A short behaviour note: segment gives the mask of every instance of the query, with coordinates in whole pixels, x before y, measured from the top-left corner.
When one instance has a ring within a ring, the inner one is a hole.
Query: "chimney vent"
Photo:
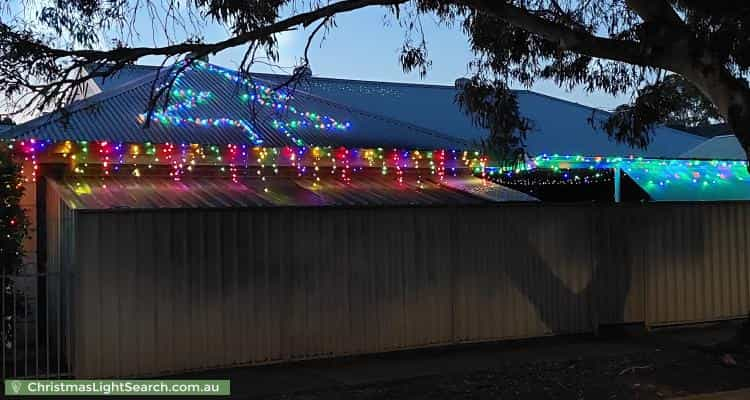
[[[190,52],[186,57],[186,59],[193,59],[201,61],[208,63],[209,61],[209,56],[208,54],[200,55],[200,56],[196,53],[194,52]]]
[[[463,77],[456,79],[454,85],[456,89],[463,89],[471,83],[471,80],[467,78]]]
[[[307,79],[312,77],[312,70],[309,65],[303,65],[296,67],[294,70],[294,75],[300,76],[303,79]]]

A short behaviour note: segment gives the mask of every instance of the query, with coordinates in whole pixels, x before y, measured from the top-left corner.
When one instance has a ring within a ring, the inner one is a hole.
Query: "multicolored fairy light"
[[[22,140],[15,149],[22,154],[23,160],[21,173],[25,178],[26,182],[36,182],[38,171],[37,155],[45,149],[47,143],[43,141],[38,141],[34,139],[29,139],[27,140]],[[25,164],[30,164],[31,167],[29,171]]]
[[[236,181],[247,176],[259,177],[267,190],[269,170],[278,175],[280,167],[290,166],[296,169],[299,176],[312,176],[319,179],[320,169],[330,167],[331,171],[341,182],[350,183],[355,175],[367,168],[380,169],[384,175],[394,170],[397,181],[403,182],[404,169],[430,168],[432,174],[444,175],[447,159],[445,150],[440,150],[440,161],[417,150],[395,149],[386,153],[383,149],[365,149],[338,147],[316,147],[303,141],[297,131],[305,129],[313,129],[336,133],[351,130],[352,124],[315,111],[298,109],[294,95],[282,89],[275,89],[231,71],[195,60],[185,69],[185,62],[180,62],[171,69],[167,78],[156,90],[165,90],[170,79],[175,80],[168,92],[170,103],[147,114],[138,115],[139,122],[144,123],[148,117],[152,122],[168,126],[192,125],[210,128],[237,128],[245,131],[248,141],[244,143],[215,145],[201,145],[193,143],[120,143],[109,141],[67,141],[59,143],[27,139],[22,147],[24,156],[32,165],[28,178],[33,181],[36,177],[38,152],[49,143],[61,149],[48,154],[58,154],[69,163],[73,172],[80,175],[97,174],[105,178],[121,171],[134,177],[162,173],[168,165],[169,176],[178,181],[198,168],[203,171],[210,166],[215,166],[219,172]],[[191,80],[186,73],[194,68],[204,70],[235,83],[241,84],[244,90],[239,94],[239,102],[251,106],[257,106],[264,112],[259,118],[266,118],[263,127],[269,126],[282,134],[275,137],[289,138],[285,147],[262,147],[264,140],[256,130],[254,118],[243,119],[208,116],[217,109],[212,103],[218,98],[214,92],[198,90],[187,85]],[[462,168],[461,163],[453,156],[452,168]]]
[[[621,171],[633,180],[655,200],[674,200],[681,199],[704,200],[737,200],[750,198],[750,176],[747,169],[748,161],[738,160],[655,159],[631,156],[627,157],[615,157],[571,155],[542,155],[530,159],[513,169],[505,167],[489,167],[485,169],[490,178],[501,184],[525,184],[529,186],[551,184],[598,184],[613,181],[612,171]]]
[[[445,178],[445,150],[440,150],[433,154],[437,154],[436,160],[437,162],[437,171],[440,182],[443,182]]]
[[[177,101],[150,114],[151,121],[167,125],[175,125],[190,124],[205,127],[230,127],[239,128],[245,131],[249,140],[255,145],[261,145],[263,141],[253,127],[252,121],[248,119],[202,117],[194,115],[186,116],[185,114],[199,113],[200,106],[209,103],[214,96],[208,91],[199,91],[182,87],[184,74],[192,68],[196,68],[217,74],[235,83],[241,83],[248,92],[240,95],[240,100],[246,103],[257,104],[272,111],[275,116],[286,117],[286,121],[274,116],[270,125],[286,137],[295,145],[301,147],[309,146],[293,132],[298,129],[313,129],[331,131],[345,131],[351,128],[351,122],[340,122],[332,117],[309,111],[301,111],[289,103],[295,98],[281,90],[275,90],[236,73],[195,59],[191,66],[180,70],[181,63],[175,71],[180,71],[175,78],[174,87],[170,92],[170,99]],[[138,117],[139,123],[144,123],[149,115],[141,113]]]
[[[688,180],[694,184],[711,185],[732,182],[746,182],[750,177],[747,172],[747,161],[735,160],[702,160],[680,159],[654,159],[632,156],[628,157],[576,156],[542,155],[532,159],[524,166],[526,170],[541,169],[549,169],[560,171],[575,169],[586,170],[620,169],[636,180],[643,180],[661,186],[667,185],[676,180]],[[492,172],[491,168],[487,170]]]
[[[208,167],[216,167],[219,172],[226,173],[228,177],[236,179],[252,175],[260,178],[266,183],[268,173],[278,174],[281,167],[294,167],[300,176],[319,174],[322,168],[331,167],[331,171],[343,182],[350,182],[356,174],[367,168],[379,169],[387,175],[393,171],[398,179],[406,169],[429,169],[424,159],[442,159],[431,154],[450,154],[445,150],[426,152],[415,150],[403,150],[363,149],[339,147],[333,148],[329,147],[295,148],[291,147],[273,148],[257,146],[251,147],[245,144],[213,145],[162,143],[114,143],[107,141],[65,141],[59,142],[32,140],[16,142],[16,151],[33,166],[40,155],[48,162],[55,162],[49,157],[59,157],[61,161],[71,164],[70,171],[80,175],[91,174],[100,175],[105,178],[121,171],[136,177],[158,172],[147,172],[158,166],[169,166],[169,175],[177,180],[198,168],[204,171]],[[466,161],[446,158],[441,164],[461,168]],[[29,181],[33,181],[35,168],[27,167],[26,176]]]

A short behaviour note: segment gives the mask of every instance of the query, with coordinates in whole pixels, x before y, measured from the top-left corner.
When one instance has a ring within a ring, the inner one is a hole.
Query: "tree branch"
[[[501,1],[485,0],[456,0],[454,4],[467,6],[494,16],[555,43],[562,49],[581,53],[590,56],[639,65],[653,65],[655,60],[639,42],[603,38],[544,19],[526,10]],[[289,30],[301,25],[306,27],[318,20],[342,13],[376,5],[397,5],[405,3],[410,0],[344,0],[304,13],[298,14],[267,26],[214,43],[184,43],[160,47],[146,47],[120,48],[106,51],[96,50],[75,50],[59,49],[47,47],[46,53],[54,57],[71,57],[89,60],[114,60],[130,62],[147,55],[159,55],[168,56],[193,52],[205,54],[214,53],[267,37],[273,34]],[[641,0],[627,0],[639,4]],[[660,68],[667,65],[655,65]]]
[[[125,65],[136,61],[142,57],[152,55],[169,57],[190,53],[202,55],[213,54],[229,48],[266,39],[274,34],[294,29],[299,26],[306,27],[321,19],[326,19],[338,14],[372,6],[396,6],[410,0],[343,0],[307,12],[301,13],[254,30],[230,37],[222,41],[211,43],[197,43],[185,42],[178,44],[159,47],[123,47],[110,50],[68,49],[51,47],[28,32],[16,32],[11,27],[0,22],[1,39],[0,46],[11,53],[18,53],[15,64],[3,66],[9,74],[0,80],[1,86],[7,87],[6,94],[24,88],[29,90],[30,99],[14,113],[22,112],[35,107],[41,109],[53,104],[58,108],[68,104],[65,97],[90,78],[110,76]],[[72,72],[95,63],[113,64],[113,67],[99,68],[85,76],[74,79],[68,78]],[[31,69],[46,70],[46,83],[35,88],[32,82],[35,76],[26,76],[25,72]],[[29,58],[28,54],[33,54],[33,58]]]
[[[660,22],[675,26],[684,26],[684,22],[669,3],[664,0],[626,0],[626,4],[646,22]]]
[[[478,11],[486,13],[556,44],[560,49],[570,51],[589,56],[643,66],[651,66],[656,68],[671,69],[669,61],[652,53],[641,43],[629,40],[613,39],[599,37],[584,31],[572,29],[561,24],[546,20],[522,8],[514,6],[503,1],[483,0],[463,0],[459,2]]]
[[[222,41],[207,44],[197,43],[188,43],[159,47],[146,47],[120,48],[106,51],[92,50],[70,50],[47,48],[47,54],[58,57],[75,57],[93,60],[127,60],[134,61],[141,57],[149,55],[162,55],[167,56],[192,52],[204,54],[214,53],[253,41],[265,38],[273,34],[289,30],[300,25],[306,27],[318,20],[339,14],[375,5],[396,5],[404,3],[409,0],[344,0],[317,9],[309,12],[301,13],[280,21],[255,30],[238,35]]]

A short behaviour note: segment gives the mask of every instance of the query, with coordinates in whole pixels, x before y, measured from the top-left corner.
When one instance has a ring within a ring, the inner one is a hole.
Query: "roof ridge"
[[[113,89],[101,92],[89,97],[75,101],[59,109],[17,125],[10,129],[1,133],[9,137],[19,135],[29,130],[49,123],[56,122],[65,117],[78,112],[86,110],[95,105],[119,96],[131,91],[138,89],[146,83],[150,83],[159,78],[160,68],[144,76],[132,80],[127,83]]]
[[[346,78],[341,78],[321,76],[313,76],[309,79],[318,80],[324,80],[342,82],[360,83],[378,85],[406,86],[415,87],[424,87],[440,89],[455,89],[455,85],[445,84],[417,83],[407,82],[381,81]],[[288,77],[291,75],[285,74],[281,74],[261,72],[251,73],[251,76],[263,75],[279,77]]]
[[[709,146],[713,143],[710,142],[715,142],[714,138],[715,139],[719,139],[724,140],[734,138],[737,140],[736,136],[732,134],[727,134],[729,135],[720,135],[709,138],[708,138],[704,141],[700,143],[699,143],[694,147],[684,153],[688,153],[702,147]]]
[[[121,68],[114,72],[116,73],[120,72],[126,68],[150,69],[156,69],[163,68],[162,66],[156,65],[131,64],[126,64],[121,67]],[[94,65],[99,65],[106,66],[111,65],[115,65],[117,64],[104,62],[102,63],[94,63],[88,64],[83,68],[88,68]]]
[[[606,113],[607,115],[611,115],[614,112],[603,109],[585,105],[580,103],[539,92],[532,91],[527,89],[517,89],[513,92],[520,93],[524,93],[537,96],[542,97],[569,105],[587,109],[588,110],[596,111]],[[695,134],[685,131],[667,126],[668,125],[661,125],[660,127],[663,129],[668,129],[678,134],[689,136],[694,138],[703,140],[706,137],[699,135]]]

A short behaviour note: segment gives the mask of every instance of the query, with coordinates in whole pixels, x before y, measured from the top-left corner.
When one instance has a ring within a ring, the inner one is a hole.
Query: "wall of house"
[[[75,217],[74,281],[72,356],[77,377],[141,376],[227,366],[388,351],[428,346],[594,331],[600,324],[639,322],[650,326],[744,317],[750,308],[750,275],[748,268],[750,203],[715,204],[575,205],[519,204],[479,207],[312,209],[177,210],[76,212]]]
[[[38,320],[41,327],[40,334],[44,339],[40,346],[45,349],[45,355],[48,361],[42,363],[41,371],[48,376],[66,375],[70,372],[74,354],[68,350],[72,348],[71,320],[73,311],[70,306],[73,296],[71,289],[71,280],[74,274],[71,268],[74,264],[73,246],[76,241],[75,236],[75,216],[74,211],[67,207],[59,197],[56,191],[45,181],[45,230],[45,273],[42,279],[44,295],[39,309],[44,311],[44,316]]]

